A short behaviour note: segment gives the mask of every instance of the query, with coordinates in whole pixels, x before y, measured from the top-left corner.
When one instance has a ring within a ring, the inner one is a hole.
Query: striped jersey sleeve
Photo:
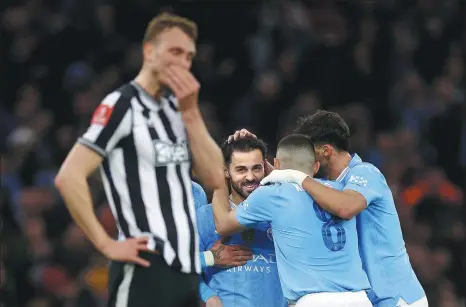
[[[132,126],[131,105],[131,97],[125,97],[120,91],[115,91],[106,96],[95,110],[91,119],[90,125],[85,133],[78,139],[78,143],[84,145],[97,153],[103,157],[106,157],[116,146],[120,140],[131,133]]]

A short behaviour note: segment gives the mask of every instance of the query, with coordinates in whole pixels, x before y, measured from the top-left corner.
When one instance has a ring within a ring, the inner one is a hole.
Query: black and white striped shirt
[[[161,251],[167,264],[185,273],[200,273],[200,266],[195,211],[191,180],[191,157],[185,129],[181,116],[177,109],[176,97],[167,95],[158,102],[134,82],[124,85],[104,98],[94,114],[89,128],[77,142],[105,157],[100,169],[109,204],[118,226],[120,239],[145,235],[150,236],[149,249]]]

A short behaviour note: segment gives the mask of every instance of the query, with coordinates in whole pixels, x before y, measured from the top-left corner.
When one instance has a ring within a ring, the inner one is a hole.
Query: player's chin
[[[245,195],[248,196],[255,190],[259,187],[259,185],[255,185],[253,186],[247,187],[243,187],[242,190]]]

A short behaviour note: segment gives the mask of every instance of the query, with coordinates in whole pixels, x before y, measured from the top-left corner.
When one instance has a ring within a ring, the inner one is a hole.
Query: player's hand
[[[114,261],[127,262],[131,262],[135,263],[144,267],[149,267],[150,263],[146,260],[140,257],[139,254],[140,251],[150,251],[147,247],[148,239],[147,237],[140,237],[138,238],[132,238],[122,241],[116,241],[111,239],[102,246],[101,251],[107,258]]]
[[[198,107],[198,96],[200,88],[200,84],[199,83],[190,71],[179,66],[173,65],[168,65],[160,74],[160,78],[161,82],[169,87],[174,93],[178,100],[178,108],[180,112],[182,112],[193,109]]]
[[[232,141],[236,141],[236,140],[248,137],[256,138],[258,137],[254,134],[245,129],[240,129],[242,130],[236,130],[234,134],[229,136],[228,139],[228,143],[231,143]]]
[[[223,244],[223,239],[221,239],[216,241],[210,250],[213,254],[214,258],[214,264],[216,267],[227,268],[245,265],[247,261],[253,259],[253,254],[249,248],[245,246],[235,245],[227,245]]]
[[[273,170],[268,176],[261,180],[261,185],[264,185],[268,183],[289,182],[298,184],[298,185],[302,186],[303,181],[308,177],[308,175],[302,172],[295,170],[288,169],[284,170]]]
[[[206,302],[206,307],[221,307],[223,306],[221,301],[219,297],[217,296],[211,296]]]

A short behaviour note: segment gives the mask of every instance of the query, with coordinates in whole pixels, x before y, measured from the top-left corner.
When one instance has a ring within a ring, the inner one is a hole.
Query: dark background
[[[201,107],[211,133],[219,141],[238,128],[248,127],[269,143],[271,157],[278,139],[293,128],[296,118],[322,108],[339,112],[352,127],[352,150],[382,169],[394,194],[412,264],[424,286],[431,306],[448,307],[465,306],[466,286],[465,174],[466,166],[466,114],[465,91],[466,14],[465,0],[294,1],[187,1],[169,6],[153,0],[47,0],[13,1],[1,0],[0,5],[0,46],[1,242],[0,292],[3,305],[36,307],[63,306],[89,307],[102,306],[106,295],[107,263],[91,246],[71,220],[53,185],[54,174],[78,136],[87,127],[91,113],[104,95],[123,82],[131,80],[139,70],[141,58],[140,47],[145,26],[159,11],[171,11],[195,19],[200,29],[198,52],[193,69],[201,84]],[[109,232],[115,234],[115,227],[102,190],[99,176],[94,176],[92,187],[97,213]]]

